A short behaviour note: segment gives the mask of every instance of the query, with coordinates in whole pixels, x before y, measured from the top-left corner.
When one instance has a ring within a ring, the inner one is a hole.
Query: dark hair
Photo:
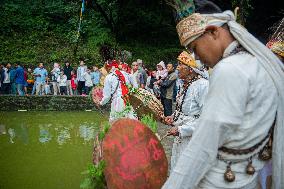
[[[195,12],[202,14],[206,14],[221,13],[222,11],[217,5],[210,1],[206,0],[197,0],[193,1],[195,2],[195,8],[196,8]]]

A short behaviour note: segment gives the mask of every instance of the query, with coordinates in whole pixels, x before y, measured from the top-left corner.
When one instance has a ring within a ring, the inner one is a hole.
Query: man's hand
[[[178,128],[177,127],[173,127],[168,131],[168,135],[178,136],[179,134]]]
[[[170,125],[172,125],[173,121],[173,117],[172,116],[168,116],[164,118],[164,120],[165,124]]]

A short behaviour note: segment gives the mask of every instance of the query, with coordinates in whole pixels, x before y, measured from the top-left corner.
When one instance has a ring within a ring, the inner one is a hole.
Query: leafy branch
[[[94,159],[93,164],[88,165],[87,170],[83,171],[81,174],[85,175],[85,177],[81,183],[80,186],[81,189],[106,189],[106,182],[104,174],[104,170],[106,165],[105,161],[101,159],[102,152],[101,151],[101,145],[104,138],[110,127],[110,125],[107,121],[102,123],[102,128],[98,134],[96,138],[97,141],[95,141],[94,149],[94,153],[93,155],[98,157],[93,157]]]
[[[89,165],[87,170],[82,172],[81,174],[86,175],[86,178],[81,182],[80,187],[82,189],[106,189],[106,183],[104,175],[105,163],[105,161],[101,160],[98,165],[91,164]]]
[[[155,133],[157,133],[157,128],[158,130],[157,123],[153,117],[152,113],[151,115],[145,115],[141,118],[141,122],[145,124],[147,126]]]

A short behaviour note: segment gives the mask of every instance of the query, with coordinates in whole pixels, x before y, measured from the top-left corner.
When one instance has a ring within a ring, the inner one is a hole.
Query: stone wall
[[[96,109],[96,108],[90,97],[86,96],[87,97],[79,96],[12,96],[2,95],[4,96],[0,96],[0,111],[13,111],[24,110],[47,111],[68,111],[77,110],[75,111],[84,110],[92,110]]]

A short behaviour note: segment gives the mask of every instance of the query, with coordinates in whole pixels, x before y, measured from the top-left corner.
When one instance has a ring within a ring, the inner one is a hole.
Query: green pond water
[[[80,183],[85,176],[80,173],[87,169],[87,165],[92,162],[92,154],[94,138],[100,126],[100,123],[107,120],[107,117],[97,112],[0,112],[0,189],[76,189],[80,188]]]

